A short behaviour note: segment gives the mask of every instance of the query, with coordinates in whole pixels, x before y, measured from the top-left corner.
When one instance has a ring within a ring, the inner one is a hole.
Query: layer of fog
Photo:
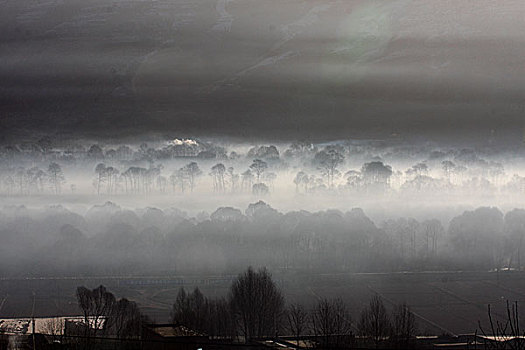
[[[266,266],[273,270],[294,270],[308,272],[392,272],[400,271],[521,269],[522,242],[525,234],[525,209],[515,209],[504,214],[499,209],[486,207],[459,213],[449,222],[433,219],[421,221],[403,217],[376,223],[368,218],[362,209],[355,208],[348,211],[326,210],[317,212],[297,211],[282,213],[260,200],[244,208],[220,207],[211,213],[201,212],[194,217],[176,208],[126,208],[112,202],[94,206],[82,215],[59,205],[36,209],[22,206],[4,206],[0,212],[0,261],[2,277],[29,276],[115,275],[130,274],[140,275],[201,273],[208,274],[231,274],[250,266]]]
[[[347,141],[319,144],[301,141],[288,144],[263,145],[235,144],[196,140],[159,140],[145,144],[102,144],[90,142],[61,142],[46,138],[33,142],[26,142],[3,146],[0,155],[0,188],[3,204],[43,207],[52,204],[62,204],[83,215],[91,206],[108,201],[115,201],[124,206],[133,208],[151,206],[162,208],[175,206],[193,215],[203,211],[210,213],[220,206],[245,207],[261,198],[282,212],[297,210],[321,211],[330,208],[346,211],[356,207],[363,208],[372,219],[379,222],[401,216],[413,217],[419,220],[434,218],[447,221],[459,212],[482,206],[497,206],[505,211],[525,206],[525,170],[523,166],[523,152],[512,148],[497,149],[488,139],[486,145],[468,148],[444,147],[427,143],[419,144],[405,142],[394,137],[389,140]],[[62,178],[53,180],[48,169],[53,162],[59,166]],[[193,163],[197,167],[190,189],[187,166]],[[254,164],[259,159],[262,165],[258,180]],[[131,185],[133,181],[141,183],[136,188]],[[253,187],[258,183],[264,185],[263,189]]]

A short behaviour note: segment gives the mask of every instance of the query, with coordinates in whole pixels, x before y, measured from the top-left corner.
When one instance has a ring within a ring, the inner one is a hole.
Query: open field
[[[478,320],[485,324],[487,319],[487,304],[492,304],[495,318],[503,317],[505,300],[518,301],[521,306],[525,301],[525,272],[461,272],[358,274],[304,274],[295,272],[275,273],[274,277],[283,289],[288,301],[312,304],[319,298],[340,296],[347,302],[355,321],[358,317],[360,311],[375,292],[381,295],[388,307],[406,301],[412,308],[417,317],[420,333],[438,334],[447,333],[458,334],[474,332],[478,326]],[[77,286],[82,285],[93,288],[102,283],[119,297],[125,297],[138,302],[142,309],[153,319],[158,322],[168,321],[171,306],[180,287],[191,288],[198,286],[206,296],[223,296],[227,293],[230,282],[234,276],[163,276],[123,277],[114,276],[101,278],[58,278],[6,279],[0,280],[0,317],[30,317],[34,290],[36,293],[35,316],[71,315],[78,314],[74,292]]]

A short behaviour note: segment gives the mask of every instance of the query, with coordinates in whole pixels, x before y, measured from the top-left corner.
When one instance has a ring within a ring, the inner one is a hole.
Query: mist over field
[[[225,144],[191,139],[174,139],[152,143],[107,145],[75,142],[55,146],[49,138],[5,146],[2,155],[1,191],[4,199],[1,214],[4,238],[3,271],[5,275],[76,275],[183,273],[189,272],[231,274],[251,265],[269,267],[275,270],[377,272],[396,271],[521,269],[521,228],[525,221],[523,200],[525,188],[521,152],[497,151],[489,144],[473,148],[447,148],[430,144],[413,145],[400,140],[373,141],[353,140],[316,144],[304,141],[274,145]]]

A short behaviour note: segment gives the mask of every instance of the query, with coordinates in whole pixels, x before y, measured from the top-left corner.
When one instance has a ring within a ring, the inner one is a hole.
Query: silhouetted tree
[[[404,349],[408,348],[411,342],[417,331],[417,328],[414,314],[411,311],[409,306],[405,303],[399,305],[393,310],[392,319],[392,327],[391,340],[398,348],[402,348]]]
[[[334,179],[337,173],[337,168],[343,163],[344,159],[344,155],[335,148],[326,148],[326,149],[317,153],[314,158],[314,164],[321,172],[325,176],[327,180],[328,187],[331,188],[334,186]]]
[[[84,328],[85,336],[89,337],[94,335],[97,330],[105,329],[105,323],[108,317],[113,313],[116,301],[114,295],[106,290],[104,286],[101,285],[93,290],[90,290],[82,286],[77,288],[76,293],[78,304],[83,313],[85,326]]]
[[[300,140],[302,141],[293,142],[289,147],[284,153],[285,158],[286,157],[295,158],[301,158],[311,154],[315,153],[317,149],[312,143],[305,140]]]
[[[95,168],[96,177],[95,182],[95,186],[97,190],[97,194],[99,195],[102,184],[105,182],[106,171],[106,167],[104,163],[99,163]]]
[[[229,298],[235,321],[243,337],[248,341],[254,338],[265,336],[271,336],[275,335],[279,327],[279,323],[284,307],[284,298],[280,290],[272,279],[270,273],[264,268],[255,271],[250,267],[243,273],[239,275],[230,288]]]
[[[345,173],[344,177],[346,180],[346,185],[348,189],[356,191],[361,189],[363,185],[363,177],[362,175],[359,171],[351,170],[346,173]]]
[[[502,247],[504,223],[503,215],[498,208],[481,207],[473,211],[466,211],[461,215],[454,218],[450,221],[449,228],[449,236],[454,250],[457,254],[457,258],[472,266],[488,268],[500,268],[502,264]]]
[[[279,152],[275,145],[269,145],[271,146],[267,146],[253,147],[249,150],[247,156],[251,158],[256,158],[270,160],[275,160],[279,159]]]
[[[239,175],[234,172],[234,168],[233,167],[229,167],[227,170],[228,178],[229,176],[230,189],[231,193],[234,193],[236,190],[238,185],[239,179]]]
[[[361,173],[368,189],[376,189],[382,191],[386,190],[389,186],[389,180],[392,175],[392,169],[390,166],[386,165],[379,161],[372,162],[366,163],[362,166]]]
[[[190,191],[193,192],[196,182],[197,177],[198,177],[203,174],[196,162],[191,162],[182,168],[183,171],[186,175],[188,180],[189,188],[190,186]]]
[[[492,316],[492,311],[490,303],[487,307],[487,311],[489,326],[487,329],[481,325],[481,321],[478,321],[479,330],[484,337],[484,345],[486,349],[512,349],[521,350],[525,349],[525,331],[520,328],[520,315],[517,301],[511,304],[506,300],[506,312],[503,320],[494,320]],[[508,342],[500,340],[504,338],[511,340]],[[487,339],[491,337],[495,338],[493,340]]]
[[[123,160],[130,160],[132,157],[133,153],[132,149],[128,146],[124,145],[122,145],[118,147],[116,151],[117,155],[117,158],[122,161]]]
[[[287,323],[287,327],[291,334],[298,340],[304,334],[308,327],[308,322],[309,320],[308,313],[302,304],[292,304],[286,309]]]
[[[189,182],[188,174],[186,170],[182,168],[173,172],[173,173],[170,177],[170,182],[172,185],[173,191],[175,191],[175,188],[178,186],[181,192],[184,193]]]
[[[133,338],[137,338],[141,336],[143,317],[136,303],[123,298],[116,302],[108,320],[109,326],[118,339]]]
[[[339,348],[351,345],[350,340],[352,338],[351,317],[345,304],[339,297],[334,299],[323,299],[319,300],[311,312],[311,317],[312,327],[315,335],[318,339],[322,348]]]
[[[219,192],[223,192],[225,189],[225,176],[226,168],[222,163],[218,163],[211,168],[211,172],[210,175],[211,175],[213,179],[214,191]]]
[[[207,329],[207,333],[211,338],[216,337],[233,339],[235,335],[235,330],[233,318],[231,310],[230,305],[226,299],[222,298],[218,299],[212,300],[207,300],[207,306],[208,314],[207,318],[208,324]]]
[[[259,184],[261,176],[261,175],[265,172],[268,167],[267,163],[259,159],[255,159],[250,166],[250,168],[255,175],[256,179],[256,180]]]
[[[248,169],[249,170],[247,170],[241,174],[242,180],[242,189],[250,191],[252,188],[254,177],[252,171]]]
[[[361,312],[358,328],[361,335],[371,337],[376,347],[378,347],[379,343],[390,334],[390,320],[386,309],[381,299],[378,295],[374,295],[370,301],[369,306]]]
[[[111,166],[104,168],[104,172],[106,181],[106,188],[107,194],[110,194],[116,192],[116,190],[118,182],[118,178],[120,174],[119,170]]]
[[[186,293],[183,287],[178,292],[176,300],[173,306],[172,315],[173,323],[187,327],[198,331],[205,332],[207,331],[208,312],[207,307],[207,300],[197,287],[192,293]]]
[[[424,163],[417,163],[407,170],[406,173],[409,176],[418,176],[425,175],[427,174],[429,170],[428,166]]]
[[[425,252],[426,256],[437,256],[438,241],[444,234],[444,229],[440,221],[436,219],[430,219],[432,220],[427,220],[421,223],[421,226],[424,232],[425,238]]]
[[[309,178],[307,174],[303,171],[299,171],[296,175],[294,179],[294,183],[296,186],[296,192],[299,192],[299,189],[302,185],[303,187],[304,193],[307,193],[308,191],[308,186]]]
[[[55,194],[60,194],[62,185],[63,184],[65,183],[65,178],[61,168],[59,164],[54,162],[49,165],[48,170],[48,176],[50,185],[52,189]]]
[[[87,153],[87,157],[91,160],[96,161],[104,159],[104,155],[103,151],[101,147],[97,145],[92,145],[89,149]]]

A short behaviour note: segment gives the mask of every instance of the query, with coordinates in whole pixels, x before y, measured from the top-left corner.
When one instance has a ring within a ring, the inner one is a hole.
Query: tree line
[[[496,208],[483,207],[457,215],[448,224],[434,218],[420,221],[412,218],[395,218],[376,224],[360,209],[356,208],[346,212],[331,210],[317,212],[297,211],[282,213],[261,201],[250,204],[244,211],[230,207],[221,207],[210,214],[203,212],[193,217],[175,208],[160,209],[152,208],[129,210],[110,202],[94,206],[81,216],[60,206],[53,206],[41,211],[23,207],[4,207],[0,213],[0,260],[5,275],[27,271],[43,275],[147,273],[159,271],[228,273],[246,265],[257,264],[276,270],[310,273],[333,272],[367,272],[463,270],[523,269],[523,244],[525,233],[525,209],[515,209],[504,213]]]
[[[381,297],[374,295],[362,309],[355,322],[347,305],[341,298],[320,298],[310,307],[297,303],[286,303],[283,293],[265,267],[257,270],[249,267],[234,280],[226,297],[218,298],[208,298],[197,288],[188,293],[183,287],[179,290],[172,308],[172,323],[176,326],[183,326],[217,340],[225,342],[242,342],[249,343],[253,340],[283,337],[290,337],[311,347],[326,349],[335,348],[350,348],[356,344],[356,337],[360,338],[360,344],[378,347],[382,345],[404,348],[413,346],[417,327],[414,315],[407,304],[398,305],[388,311]],[[125,299],[116,300],[114,296],[102,286],[90,290],[82,286],[77,289],[77,298],[78,304],[83,313],[85,324],[91,326],[82,328],[85,337],[104,336],[115,336],[119,338],[139,338],[141,334],[140,328],[150,321],[141,314],[136,304]]]
[[[96,189],[97,194],[115,194],[119,193],[134,194],[158,192],[157,193],[168,193],[170,188],[172,193],[180,193],[193,192],[199,179],[205,174],[197,162],[191,162],[175,170],[168,177],[162,174],[163,165],[159,164],[148,168],[133,166],[122,172],[118,168],[100,163],[95,167],[95,176],[93,184]],[[223,163],[217,163],[210,168],[209,176],[212,178],[213,192],[220,193],[253,192],[255,194],[265,194],[269,193],[277,176],[274,172],[268,171],[268,163],[259,159],[254,159],[248,169],[240,174],[236,173],[233,166],[226,167]]]
[[[139,308],[136,303],[125,298],[118,299],[102,285],[91,290],[82,286],[78,287],[76,291],[76,295],[78,306],[82,313],[83,319],[83,325],[75,331],[69,331],[87,338],[98,337],[103,337],[111,335],[120,339],[133,338],[140,339],[143,324],[149,322],[146,316],[141,313]]]
[[[192,192],[204,175],[209,175],[210,190],[217,193],[251,192],[257,195],[266,194],[272,191],[278,179],[286,179],[286,186],[294,186],[298,194],[328,193],[350,194],[421,194],[444,193],[455,194],[470,193],[489,194],[525,192],[525,178],[518,173],[507,174],[501,158],[488,154],[486,159],[480,156],[476,150],[464,149],[444,151],[415,146],[402,148],[403,152],[416,153],[418,157],[411,158],[412,165],[405,169],[390,164],[402,161],[393,156],[396,147],[391,145],[375,146],[371,145],[359,146],[344,143],[327,145],[322,147],[306,142],[294,142],[283,151],[273,145],[253,147],[243,154],[232,151],[228,153],[225,148],[208,143],[189,140],[181,140],[158,149],[142,143],[137,149],[122,145],[116,149],[103,147],[95,144],[84,151],[83,163],[79,165],[63,157],[54,157],[50,163],[71,171],[79,169],[83,176],[92,179],[95,193],[109,195],[120,194],[181,193]],[[43,177],[39,169],[47,167],[50,158],[40,158],[24,161],[24,152],[7,145],[0,154],[0,187],[4,193],[11,195],[29,195],[43,192],[42,178],[49,179],[53,193],[61,193],[64,182],[62,170],[62,177],[53,177],[53,171],[43,171],[50,176]],[[187,156],[160,156],[165,149],[180,150],[174,153]],[[71,191],[84,186],[80,183],[70,183]],[[191,158],[183,166],[179,165],[186,158]],[[93,174],[86,170],[91,167]],[[47,145],[46,152],[51,152]],[[24,163],[32,165],[24,167]]]
[[[40,167],[36,166],[30,168],[16,167],[9,172],[5,172],[2,181],[2,185],[1,187],[7,195],[30,195],[47,193],[51,193],[57,195],[62,193],[64,185],[66,181],[62,168],[58,163],[53,162],[48,165],[47,169],[41,169]],[[75,187],[70,187],[73,192]]]

